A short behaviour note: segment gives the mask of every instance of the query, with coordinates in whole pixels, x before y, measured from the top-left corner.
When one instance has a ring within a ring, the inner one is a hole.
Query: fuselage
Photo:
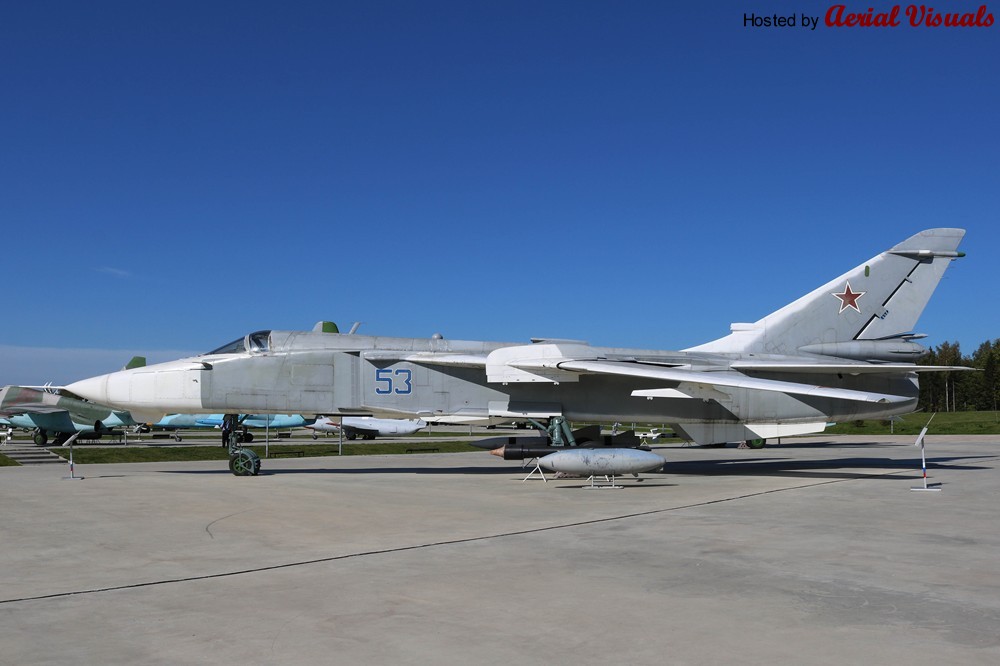
[[[91,400],[130,411],[135,415],[161,415],[165,413],[244,413],[367,414],[390,416],[546,417],[558,414],[574,420],[695,423],[718,422],[785,422],[879,418],[913,411],[917,401],[916,373],[776,373],[743,371],[747,376],[900,396],[900,401],[877,403],[734,388],[718,394],[718,399],[682,397],[652,398],[633,395],[636,390],[664,388],[664,381],[652,378],[583,374],[558,380],[530,381],[488,378],[480,359],[499,349],[522,346],[512,343],[347,335],[315,332],[261,331],[209,354],[99,376],[72,384],[68,389]],[[744,357],[738,354],[610,348],[576,344],[575,350],[598,358],[684,368],[704,373],[727,372]],[[792,360],[801,363],[810,359],[774,356],[773,361]]]

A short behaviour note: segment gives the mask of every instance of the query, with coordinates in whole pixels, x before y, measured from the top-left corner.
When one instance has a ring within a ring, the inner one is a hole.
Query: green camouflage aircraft
[[[48,443],[50,434],[55,434],[54,442],[61,445],[74,433],[80,432],[83,438],[96,438],[111,432],[114,427],[137,425],[128,411],[114,409],[60,393],[53,389],[18,386],[7,386],[0,389],[0,417],[12,426],[32,430],[35,444],[42,446]]]

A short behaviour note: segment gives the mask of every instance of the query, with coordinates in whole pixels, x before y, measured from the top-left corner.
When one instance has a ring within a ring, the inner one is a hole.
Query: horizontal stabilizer
[[[560,364],[560,368],[594,373],[613,374],[662,380],[681,383],[676,389],[649,389],[633,391],[631,395],[650,397],[674,397],[658,392],[675,390],[686,394],[684,383],[693,384],[700,391],[703,387],[718,388],[734,388],[767,391],[806,396],[821,397],[875,403],[905,402],[911,398],[887,394],[875,393],[750,377],[736,372],[702,372],[677,368],[649,367],[637,364],[607,361],[570,361]]]

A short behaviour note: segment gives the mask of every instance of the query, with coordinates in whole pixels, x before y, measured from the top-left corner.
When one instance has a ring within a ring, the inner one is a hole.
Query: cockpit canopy
[[[263,353],[269,351],[270,345],[269,341],[271,330],[263,330],[251,333],[235,340],[205,354],[206,355],[216,355],[250,353]]]

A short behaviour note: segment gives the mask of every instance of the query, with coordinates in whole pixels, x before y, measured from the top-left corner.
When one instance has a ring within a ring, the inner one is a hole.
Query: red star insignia
[[[853,292],[849,280],[843,293],[832,293],[836,298],[840,299],[841,303],[839,313],[841,313],[848,308],[852,308],[860,313],[860,309],[857,304],[858,299],[868,292]]]

